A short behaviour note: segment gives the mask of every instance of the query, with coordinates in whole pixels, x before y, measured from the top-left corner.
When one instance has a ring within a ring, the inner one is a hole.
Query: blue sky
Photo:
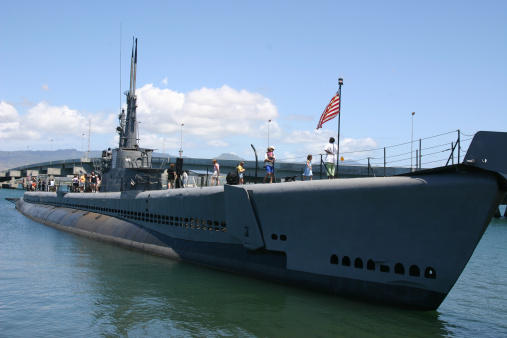
[[[98,150],[117,146],[117,117],[126,97],[120,93],[128,89],[132,36],[138,37],[137,88],[141,146],[177,156],[183,138],[183,156],[209,158],[228,152],[253,160],[252,144],[262,153],[270,142],[276,149],[277,158],[304,162],[307,154],[320,154],[329,137],[337,135],[337,118],[329,122],[317,132],[316,125],[324,108],[338,89],[337,79],[343,77],[340,137],[340,150],[346,160],[365,162],[367,157],[379,159],[379,151],[356,152],[363,149],[376,149],[409,142],[414,139],[422,138],[423,163],[446,164],[437,162],[448,154],[428,155],[456,140],[458,128],[467,136],[481,130],[505,131],[507,103],[507,1],[119,1],[0,1],[0,149],[5,150],[44,150],[88,148],[88,129],[91,120],[90,149]],[[400,154],[394,165],[410,165],[410,153],[419,146],[418,142],[388,149],[389,154]]]

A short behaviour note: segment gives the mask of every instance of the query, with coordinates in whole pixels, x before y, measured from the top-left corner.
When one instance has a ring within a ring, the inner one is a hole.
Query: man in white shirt
[[[325,161],[326,171],[328,178],[329,179],[333,179],[335,174],[335,169],[337,161],[337,146],[334,144],[335,140],[332,136],[329,140],[329,144],[324,149],[327,155],[326,156]]]

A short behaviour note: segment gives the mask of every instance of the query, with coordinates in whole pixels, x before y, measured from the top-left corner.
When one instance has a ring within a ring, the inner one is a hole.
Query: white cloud
[[[221,140],[211,140],[206,143],[214,147],[227,147],[228,145],[228,143]]]
[[[115,114],[103,115],[105,114],[94,114],[86,116],[78,111],[65,106],[53,106],[45,101],[40,102],[30,109],[23,115],[19,114],[14,106],[9,104],[4,101],[0,101],[0,138],[9,142],[9,147],[15,147],[19,145],[19,140],[23,140],[27,143],[39,142],[38,144],[42,149],[47,145],[46,138],[54,139],[58,147],[76,147],[77,143],[82,143],[81,134],[88,136],[89,120],[91,119],[92,140],[99,134],[112,134],[116,125]]]
[[[28,110],[27,118],[26,119],[29,127],[43,130],[52,133],[64,133],[78,130],[80,131],[84,129],[82,126],[88,127],[88,119],[80,114],[76,111],[66,106],[50,106],[47,102],[43,101],[32,108]]]
[[[17,121],[18,117],[18,114],[14,106],[13,106],[2,100],[1,102],[0,100],[0,121],[3,123]]]
[[[35,129],[27,128],[25,124],[23,119],[21,119],[15,107],[8,103],[4,101],[0,101],[0,139],[2,139],[16,142],[20,140],[34,139],[40,137],[40,133]]]
[[[236,90],[225,85],[217,89],[204,88],[185,94],[166,89],[161,89],[149,84],[144,86],[137,91],[138,101],[138,118],[141,122],[143,130],[150,132],[160,133],[164,135],[179,132],[183,122],[185,135],[193,135],[201,138],[214,140],[224,138],[230,135],[243,135],[253,137],[257,136],[269,118],[273,118],[279,116],[276,107],[269,99],[258,93],[252,93],[245,90]],[[272,123],[274,131],[276,125]],[[213,140],[212,144],[219,144]]]
[[[50,89],[48,84],[43,84],[41,87],[42,90],[47,91]]]
[[[324,129],[318,130],[313,129],[311,130],[298,130],[292,131],[290,135],[286,136],[283,140],[284,144],[288,145],[293,153],[295,148],[298,155],[293,155],[288,150],[284,157],[288,159],[293,158],[301,158],[304,154],[304,159],[309,154],[316,156],[324,153],[324,148],[329,141],[329,137],[333,136],[336,138],[335,134],[332,131]],[[340,141],[340,156],[350,160],[351,159],[363,158],[368,156],[369,152],[363,150],[378,148],[377,142],[371,138],[356,139],[350,138],[346,138],[341,140]]]
[[[139,122],[140,146],[176,155],[183,139],[183,148],[185,156],[218,156],[205,150],[211,148],[213,152],[236,152],[240,157],[249,158],[254,154],[249,144],[254,144],[262,157],[266,146],[269,126],[270,143],[277,147],[280,161],[303,161],[308,154],[321,154],[330,136],[335,136],[337,132],[326,129],[289,130],[284,119],[279,119],[277,107],[267,98],[261,94],[242,90],[237,90],[225,85],[219,88],[203,88],[186,93],[156,87],[152,84],[147,84],[137,89],[137,117]],[[47,136],[55,140],[56,147],[68,147],[81,148],[88,137],[88,123],[91,118],[91,150],[117,146],[118,138],[114,130],[118,127],[117,113],[109,113],[99,112],[91,114],[79,111],[68,106],[54,106],[44,100],[31,107],[21,116],[13,105],[0,101],[0,138],[7,140],[13,139],[35,140],[45,147]],[[354,153],[360,149],[377,147],[377,143],[371,138],[359,139],[348,138],[341,141],[340,149],[346,159],[364,157],[364,153]],[[305,120],[303,116],[294,116],[294,120]],[[10,142],[15,147],[15,142]]]
[[[168,84],[168,79],[166,76],[161,82],[162,85],[167,86]]]

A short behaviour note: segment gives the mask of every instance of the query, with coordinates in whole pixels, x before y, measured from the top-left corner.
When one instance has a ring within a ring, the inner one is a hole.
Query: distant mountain
[[[216,159],[229,160],[235,160],[240,161],[245,160],[240,157],[236,155],[229,153],[222,153],[222,154],[216,157]]]
[[[77,159],[83,156],[83,152],[73,149],[58,149],[60,150],[46,151],[30,151],[32,150],[24,151],[0,151],[0,171],[23,166],[27,164],[39,163],[53,161],[62,160]],[[214,158],[218,159],[242,161],[243,159],[233,154],[228,153],[224,153]],[[95,150],[88,153],[85,152],[86,157],[93,158],[101,157],[102,153],[102,150]],[[153,157],[166,157],[175,158],[177,155],[158,153],[153,152]]]
[[[60,149],[58,150],[48,151],[44,150],[30,151],[32,150],[24,151],[0,151],[0,170],[4,170],[22,166],[29,164],[53,161],[62,160],[81,158],[83,154],[82,152],[74,149]],[[100,157],[103,151],[91,151],[87,154],[87,158]]]

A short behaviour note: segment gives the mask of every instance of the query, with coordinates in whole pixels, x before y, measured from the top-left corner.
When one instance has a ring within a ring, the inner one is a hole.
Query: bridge
[[[79,159],[57,160],[26,165],[13,168],[0,172],[0,182],[18,181],[29,177],[35,177],[43,175],[45,177],[70,177],[84,173],[90,174],[93,171],[99,168],[102,158],[83,158]],[[358,165],[346,165],[340,164],[338,174],[340,178],[364,177],[369,176],[390,176],[409,172],[411,168],[395,167],[370,167]],[[277,162],[275,165],[275,173],[278,183],[288,177],[298,180],[302,180],[302,175],[305,165],[304,163]],[[210,159],[190,158],[183,158],[183,170],[201,172],[206,171],[211,175],[213,171],[213,164]],[[257,167],[257,177],[261,181],[265,174],[263,161],[244,161],[245,175],[247,181],[254,183]],[[177,163],[178,158],[162,157],[152,157],[152,167],[157,168],[168,169],[171,163]],[[221,175],[225,178],[228,172],[235,171],[240,161],[236,160],[219,160]],[[313,163],[313,179],[327,179],[325,169],[322,165]]]
[[[90,173],[98,168],[103,158],[82,158],[75,159],[51,161],[31,164],[10,169],[0,172],[0,182],[2,182],[2,188],[26,189],[30,177],[56,178],[55,180],[67,184],[75,174]],[[411,172],[411,168],[401,167],[376,167],[356,165],[348,165],[340,164],[338,168],[338,178],[347,178],[375,176],[377,177],[390,176]],[[183,170],[189,171],[191,181],[196,185],[203,186],[209,185],[214,166],[210,159],[190,158],[183,158]],[[276,162],[275,167],[276,182],[282,182],[288,180],[302,180],[305,163]],[[265,173],[263,161],[244,161],[245,179],[245,184],[261,183]],[[227,173],[235,171],[240,161],[236,160],[219,160],[221,175],[220,182],[224,185]],[[152,167],[157,168],[168,169],[170,164],[179,162],[177,157],[152,157]],[[313,180],[327,179],[325,169],[321,164],[313,163]],[[167,177],[163,175],[159,188],[166,188]],[[500,210],[497,210],[495,217],[501,217]],[[507,195],[501,204],[507,204]],[[507,218],[507,207],[503,215]]]

